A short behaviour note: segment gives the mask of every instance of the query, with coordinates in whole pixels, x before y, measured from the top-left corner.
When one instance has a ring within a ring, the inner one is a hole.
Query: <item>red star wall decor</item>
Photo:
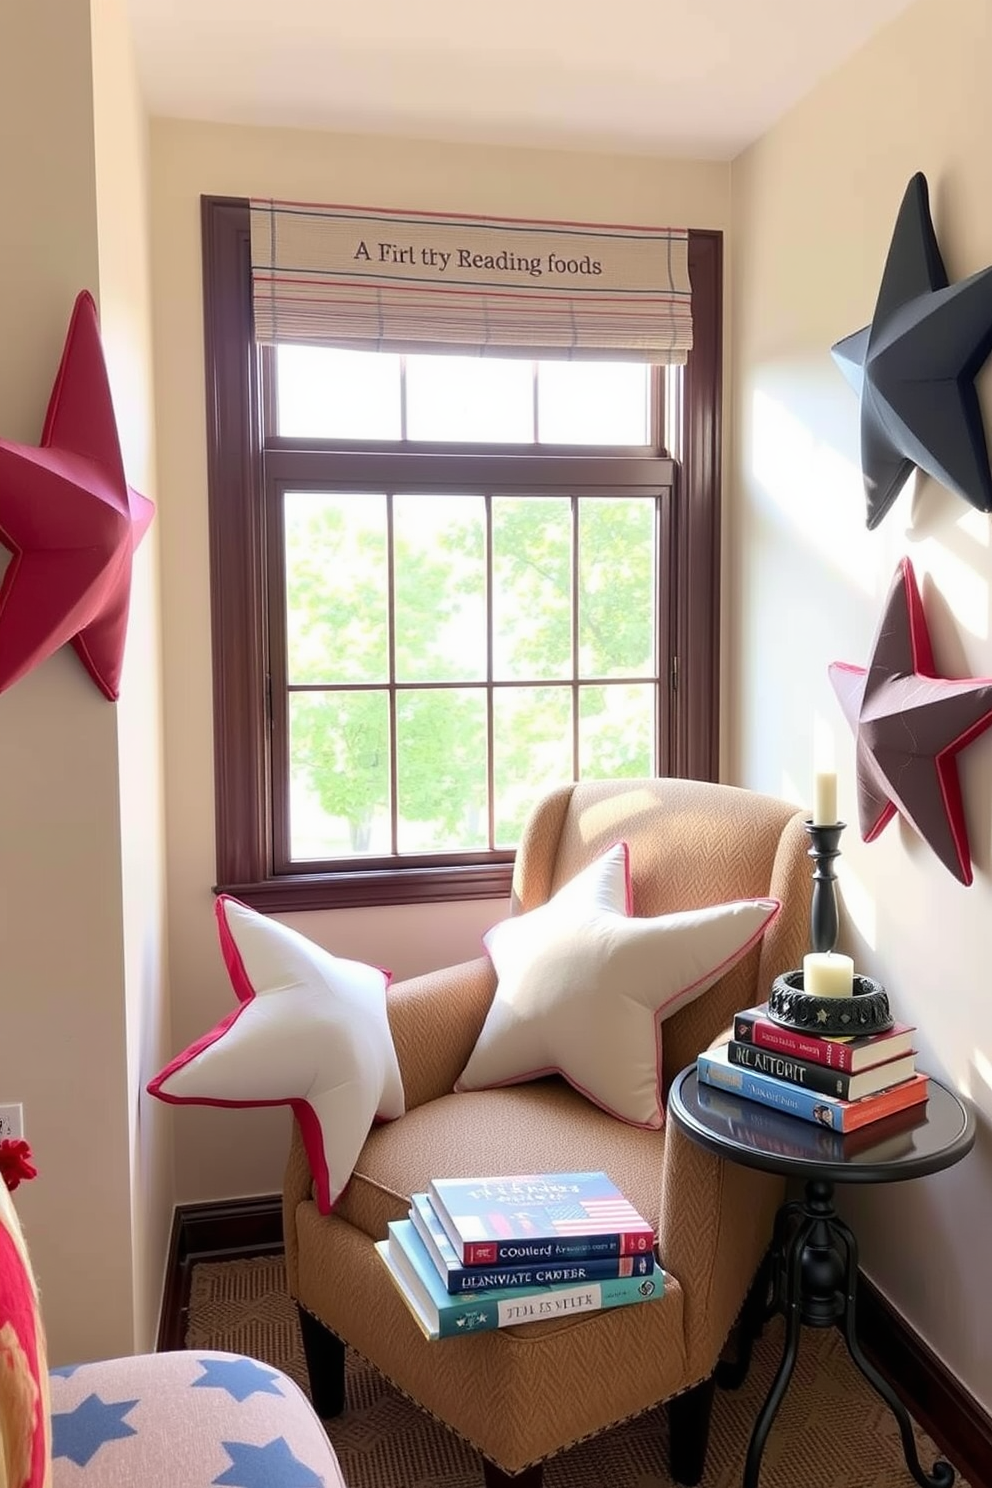
[[[133,552],[152,519],[153,504],[127,486],[94,300],[85,290],[76,300],[39,447],[0,441],[0,540],[13,554],[0,587],[0,692],[7,688],[70,640],[98,687],[112,701],[118,697],[128,614]]]
[[[903,557],[896,572],[876,635],[868,669],[836,661],[828,668],[831,682],[855,735],[859,825],[864,841],[873,841],[897,811],[916,829],[945,865],[966,886],[972,882],[972,867],[956,760],[957,754],[992,723],[992,679],[946,679],[936,676],[926,620],[912,565]]]

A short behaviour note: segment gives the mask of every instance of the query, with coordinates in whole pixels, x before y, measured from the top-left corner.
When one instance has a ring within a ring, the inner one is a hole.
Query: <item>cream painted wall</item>
[[[143,1351],[154,1346],[173,1204],[172,1126],[163,1107],[144,1093],[144,1084],[166,1059],[170,1040],[165,951],[165,865],[159,601],[159,523],[154,520],[135,558],[127,650],[117,715],[121,833],[121,906],[123,915],[134,1347]],[[155,498],[155,450],[152,370],[148,126],[139,87],[125,0],[91,0],[101,329],[128,478],[146,497]]]
[[[129,1351],[152,1344],[173,1195],[165,1122],[138,1125],[138,1087],[158,1061],[164,1039],[157,1027],[165,1001],[162,967],[161,781],[154,539],[138,555],[122,705],[108,704],[66,646],[0,697],[0,857],[5,891],[0,902],[0,964],[3,968],[3,1038],[0,1044],[0,1099],[21,1099],[40,1176],[16,1195],[42,1289],[51,1361],[55,1364]],[[89,287],[98,300],[126,467],[135,485],[152,488],[147,206],[142,200],[144,125],[121,0],[65,7],[61,0],[40,0],[29,7],[5,7],[0,22],[0,172],[11,203],[0,238],[0,312],[6,330],[0,368],[0,437],[37,443],[76,292]]]
[[[170,937],[174,1045],[180,1048],[229,1011],[233,1000],[217,947],[212,908],[214,864],[209,591],[199,210],[200,194],[253,195],[514,215],[684,222],[695,227],[724,228],[728,222],[729,168],[725,165],[416,142],[154,120],[152,128],[153,279],[163,590]],[[330,912],[287,917],[297,927],[342,955],[375,960],[401,977],[479,953],[479,935],[506,911],[500,900],[461,904]],[[272,1191],[279,1187],[289,1128],[284,1110],[175,1109],[179,1201]]]
[[[21,1099],[40,1177],[18,1191],[17,1200],[41,1284],[54,1362],[129,1348],[132,1326],[125,1024],[123,1013],[123,942],[120,911],[121,856],[115,711],[97,691],[70,648],[64,648],[0,697],[0,876],[0,963],[3,979],[3,1037],[0,1043],[0,1091],[3,1099]],[[4,7],[0,45],[0,159],[5,195],[18,209],[7,213],[0,239],[0,313],[5,329],[0,371],[0,431],[4,437],[37,443],[75,295],[83,286],[98,290],[99,270],[88,5],[65,7],[61,0],[41,0],[28,7]]]
[[[988,989],[989,925],[992,914],[992,733],[971,744],[959,761],[975,873],[973,887],[961,887],[911,830],[894,821],[870,847],[858,838],[852,740],[827,678],[827,664],[835,658],[865,664],[881,607],[900,556],[910,555],[921,584],[937,664],[946,676],[992,676],[992,522],[928,479],[905,491],[876,532],[867,532],[859,467],[857,403],[828,354],[831,343],[869,322],[898,206],[911,174],[925,171],[941,250],[952,280],[992,264],[992,210],[988,166],[992,105],[985,64],[992,45],[990,0],[921,0],[733,164],[733,370],[736,480],[727,515],[730,760],[735,781],[809,803],[814,747],[832,752],[839,769],[839,814],[850,823],[842,843],[843,942],[861,970],[885,982],[899,1016],[918,1025],[919,1064],[974,1098],[981,1122],[976,1150],[960,1167],[932,1178],[846,1195],[860,1232],[865,1270],[987,1409],[992,1408],[992,1308],[985,1270],[992,1224],[992,1023]],[[992,375],[987,368],[980,381],[986,420],[992,426]]]

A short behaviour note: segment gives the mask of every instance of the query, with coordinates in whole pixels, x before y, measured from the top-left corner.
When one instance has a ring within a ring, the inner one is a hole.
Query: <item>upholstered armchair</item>
[[[344,1344],[352,1345],[396,1385],[480,1451],[486,1484],[538,1488],[545,1459],[652,1406],[668,1401],[672,1474],[680,1483],[696,1483],[703,1468],[715,1367],[766,1249],[783,1185],[773,1176],[726,1164],[694,1145],[670,1122],[660,1131],[618,1121],[556,1075],[482,1092],[453,1090],[480,1035],[497,983],[487,957],[393,984],[387,1008],[405,1086],[406,1114],[371,1130],[351,1179],[330,1216],[318,1213],[303,1144],[295,1128],[284,1184],[285,1244],[290,1290],[299,1308],[314,1404],[325,1419],[344,1409]],[[525,829],[514,868],[511,914],[533,910],[619,839],[628,843],[633,914],[647,917],[762,895],[782,900],[782,910],[761,939],[721,979],[663,1023],[664,1084],[724,1032],[735,1011],[764,999],[776,974],[799,964],[808,942],[811,871],[801,813],[788,803],[733,787],[673,779],[583,782],[556,790],[536,805]],[[391,1220],[406,1218],[411,1196],[435,1176],[605,1169],[642,1214],[657,1223],[657,1252],[666,1274],[664,1297],[652,1303],[434,1342],[425,1339],[373,1250]]]

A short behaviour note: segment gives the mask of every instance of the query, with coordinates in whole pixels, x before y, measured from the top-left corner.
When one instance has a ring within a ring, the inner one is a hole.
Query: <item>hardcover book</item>
[[[653,1251],[638,1255],[553,1258],[550,1244],[544,1247],[547,1254],[494,1266],[475,1265],[467,1266],[461,1263],[426,1194],[412,1194],[409,1217],[448,1292],[495,1289],[509,1287],[578,1284],[586,1281],[634,1276],[643,1277],[653,1274],[655,1263]]]
[[[563,1260],[576,1257],[644,1255],[654,1252],[654,1230],[603,1172],[517,1174],[513,1176],[434,1179],[428,1186],[429,1200],[462,1265],[487,1265],[534,1260]]]
[[[557,1286],[519,1287],[472,1293],[451,1294],[446,1290],[411,1221],[389,1222],[389,1239],[375,1243],[375,1250],[425,1336],[431,1340],[564,1317],[583,1312],[606,1309],[659,1299],[664,1293],[664,1272],[658,1267],[651,1276],[636,1276]]]
[[[919,1073],[885,1091],[850,1102],[792,1085],[765,1074],[733,1064],[728,1056],[727,1045],[699,1054],[697,1061],[697,1073],[699,1081],[838,1131],[851,1131],[926,1100],[928,1091],[928,1076]]]
[[[699,1106],[721,1119],[728,1134],[737,1141],[758,1150],[807,1161],[812,1157],[825,1161],[844,1162],[862,1154],[871,1162],[891,1161],[915,1151],[914,1131],[926,1123],[926,1102],[920,1103],[846,1133],[827,1129],[819,1124],[797,1123],[786,1113],[700,1082],[698,1089]]]
[[[852,1038],[824,1038],[796,1029],[786,1028],[768,1019],[766,1004],[737,1012],[734,1023],[734,1039],[844,1072],[857,1073],[912,1051],[914,1027],[897,1022],[886,1033]]]
[[[855,1100],[888,1088],[905,1080],[915,1073],[915,1053],[910,1053],[856,1073],[849,1073],[746,1042],[732,1040],[727,1047],[731,1062],[820,1093],[833,1095],[845,1100]]]

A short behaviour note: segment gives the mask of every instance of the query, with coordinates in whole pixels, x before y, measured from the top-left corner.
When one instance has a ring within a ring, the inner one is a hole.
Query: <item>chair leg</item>
[[[345,1408],[345,1369],[346,1345],[309,1311],[297,1304],[313,1408],[323,1420],[340,1415]]]
[[[689,1488],[699,1483],[705,1467],[711,1411],[715,1388],[715,1376],[711,1375],[708,1379],[669,1400],[668,1409],[670,1436],[670,1473],[675,1482]]]
[[[762,1260],[745,1300],[736,1327],[736,1359],[720,1359],[716,1369],[716,1382],[721,1389],[737,1390],[745,1383],[750,1366],[754,1345],[761,1337],[765,1323],[769,1315],[769,1297],[772,1281],[771,1250]]]
[[[543,1464],[539,1463],[516,1475],[508,1474],[487,1459],[483,1459],[484,1488],[542,1488],[543,1476]]]

